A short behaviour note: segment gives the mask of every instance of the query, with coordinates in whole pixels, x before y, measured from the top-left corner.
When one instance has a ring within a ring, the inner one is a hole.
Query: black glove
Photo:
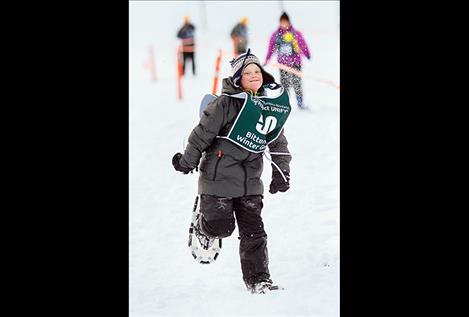
[[[269,192],[273,194],[277,193],[278,191],[283,192],[287,191],[290,187],[289,181],[290,179],[289,173],[285,171],[283,171],[283,173],[288,182],[285,182],[285,181],[281,174],[278,170],[273,170],[272,177],[272,179]]]
[[[177,153],[173,156],[172,161],[172,163],[176,171],[179,171],[185,173],[183,174],[187,174],[190,172],[192,172],[192,168],[186,168],[180,165],[180,160],[182,156],[182,154],[181,153]]]

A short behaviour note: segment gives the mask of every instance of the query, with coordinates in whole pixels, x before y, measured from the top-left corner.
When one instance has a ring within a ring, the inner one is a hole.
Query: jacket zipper
[[[247,194],[247,173],[245,165],[244,164],[242,165],[243,167],[245,179],[244,184],[244,195],[242,196],[246,196]]]
[[[247,194],[248,180],[247,173],[247,169],[245,165],[246,160],[250,157],[250,156],[249,152],[247,156],[241,163],[241,164],[243,168],[244,174],[244,195],[242,196],[246,196]]]
[[[223,156],[223,154],[221,150],[219,150],[217,156],[218,158],[215,166],[214,175],[212,180],[215,181],[217,173],[218,165],[220,161]]]

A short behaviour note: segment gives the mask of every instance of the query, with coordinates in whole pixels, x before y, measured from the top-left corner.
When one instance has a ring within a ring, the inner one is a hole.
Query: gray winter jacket
[[[192,131],[189,137],[187,146],[180,162],[181,166],[192,168],[199,166],[200,175],[198,185],[198,193],[226,197],[239,197],[249,195],[262,195],[264,190],[261,176],[263,169],[263,154],[250,152],[236,145],[229,140],[215,137],[227,135],[243,105],[243,99],[220,95],[217,99],[211,102],[204,111],[199,123]],[[289,153],[287,140],[282,130],[281,135],[273,142],[269,144],[269,151],[274,152]],[[232,77],[223,79],[222,88],[222,94],[236,94],[242,92],[241,88],[234,86]],[[272,160],[284,171],[290,172],[289,164],[291,160],[291,155],[272,155]],[[259,94],[263,94],[262,89]]]

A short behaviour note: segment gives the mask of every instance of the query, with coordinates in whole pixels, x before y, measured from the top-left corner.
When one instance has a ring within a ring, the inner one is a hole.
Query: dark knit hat
[[[285,19],[285,21],[286,19],[289,23],[290,21],[289,17],[286,12],[283,12],[281,16],[280,17],[280,21]]]
[[[262,75],[263,79],[263,85],[275,83],[275,79],[272,75],[265,71],[261,65],[260,60],[254,55],[250,53],[250,49],[248,49],[246,53],[241,54],[230,62],[232,68],[233,74],[233,82],[235,86],[239,86],[240,84],[239,82],[241,78],[242,72],[249,64],[256,64],[261,70]]]

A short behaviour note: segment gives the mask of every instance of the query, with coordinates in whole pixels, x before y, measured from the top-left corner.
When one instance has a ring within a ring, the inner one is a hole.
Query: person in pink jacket
[[[280,80],[282,85],[287,89],[293,87],[297,100],[297,104],[300,109],[304,109],[306,108],[303,103],[302,81],[300,76],[302,63],[301,56],[303,55],[309,60],[312,58],[308,47],[302,35],[302,33],[292,27],[288,15],[284,12],[280,18],[280,26],[272,35],[269,43],[267,55],[264,64],[265,66],[269,61],[275,52],[276,53],[278,63],[284,66],[280,68]]]

